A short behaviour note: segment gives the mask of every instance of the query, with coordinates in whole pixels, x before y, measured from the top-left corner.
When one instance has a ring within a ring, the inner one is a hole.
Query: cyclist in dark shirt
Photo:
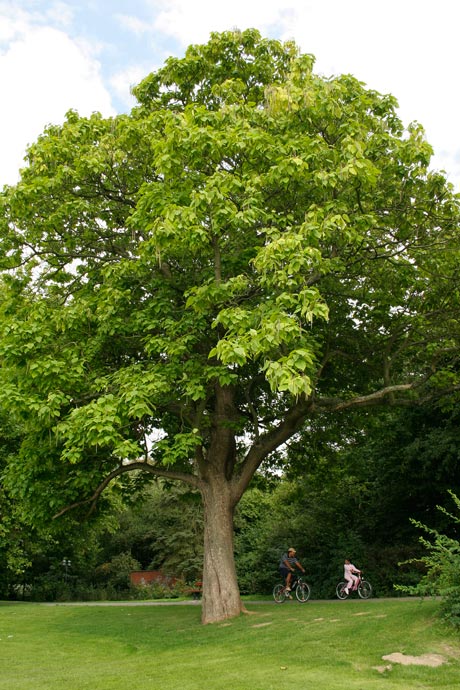
[[[292,596],[290,594],[291,589],[290,585],[292,580],[292,574],[297,566],[304,574],[305,572],[303,567],[296,557],[296,550],[291,547],[281,557],[279,568],[281,574],[286,584],[286,592],[288,596]]]

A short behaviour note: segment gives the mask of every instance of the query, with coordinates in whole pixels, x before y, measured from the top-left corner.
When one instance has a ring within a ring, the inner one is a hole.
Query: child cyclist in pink
[[[347,585],[344,592],[348,595],[350,590],[356,589],[358,581],[357,575],[362,572],[352,564],[349,559],[345,559],[344,566],[344,578],[346,581]]]

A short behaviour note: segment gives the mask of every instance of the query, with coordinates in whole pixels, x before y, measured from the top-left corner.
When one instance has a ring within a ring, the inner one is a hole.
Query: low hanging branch
[[[52,519],[57,519],[68,512],[79,507],[90,504],[89,515],[93,512],[100,496],[110,483],[116,478],[127,472],[138,470],[143,470],[149,472],[157,477],[163,477],[184,482],[196,488],[199,488],[199,479],[195,476],[184,473],[165,470],[147,462],[142,462],[136,461],[119,466],[109,474],[99,485],[93,494],[88,498],[74,503],[67,506],[54,515]]]
[[[336,398],[298,401],[278,426],[266,433],[256,437],[256,441],[250,449],[241,465],[233,487],[233,499],[236,504],[241,497],[259,466],[268,455],[295,434],[305,420],[319,408],[334,412],[353,408],[380,405],[384,399],[397,393],[407,392],[419,388],[423,382],[418,382],[388,386],[367,395],[359,396],[346,400]],[[52,519],[57,519],[68,512],[81,506],[90,504],[89,515],[93,512],[98,500],[103,492],[114,479],[125,473],[137,470],[147,471],[155,476],[183,482],[197,489],[201,488],[202,480],[196,475],[165,469],[146,461],[129,462],[121,465],[107,475],[89,498],[68,505],[54,515]],[[433,390],[431,394],[419,399],[418,404],[425,403],[430,399],[442,397],[460,390],[460,384],[446,388]],[[396,400],[392,397],[391,406],[414,404],[414,400],[400,399]]]

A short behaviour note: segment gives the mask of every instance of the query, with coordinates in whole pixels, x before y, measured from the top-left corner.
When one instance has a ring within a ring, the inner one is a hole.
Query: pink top
[[[355,572],[359,573],[360,572],[354,565],[350,563],[351,564],[344,564],[344,575],[345,579],[347,579]]]

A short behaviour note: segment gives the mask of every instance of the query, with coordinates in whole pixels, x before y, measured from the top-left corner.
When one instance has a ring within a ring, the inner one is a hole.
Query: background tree
[[[302,555],[315,596],[327,598],[334,595],[336,582],[341,573],[344,556],[348,553],[371,580],[377,595],[395,595],[394,584],[415,584],[420,577],[420,569],[415,562],[401,567],[401,562],[421,554],[420,540],[412,520],[422,521],[454,538],[444,512],[436,510],[436,505],[444,503],[451,487],[458,486],[460,480],[458,408],[434,403],[426,403],[407,408],[381,408],[378,414],[346,414],[327,419],[318,417],[288,445],[286,463],[282,480],[269,500],[269,508],[260,529],[264,536],[255,546],[253,559],[276,567],[276,549],[288,542],[294,542]]]
[[[180,480],[201,493],[204,511],[203,622],[214,622],[242,611],[233,556],[233,512],[259,466],[313,417],[383,404],[410,405],[427,395],[455,389],[458,330],[458,203],[441,173],[428,172],[431,150],[419,125],[404,129],[396,113],[396,100],[369,90],[350,75],[327,79],[314,75],[312,57],[251,31],[214,34],[206,46],[191,46],[183,59],[172,59],[133,90],[140,104],[129,114],[106,120],[96,114],[87,120],[71,112],[62,126],[50,126],[30,149],[19,184],[3,192],[1,229],[4,276],[0,354],[2,358],[1,404],[25,429],[19,454],[9,462],[5,480],[13,496],[25,486],[36,519],[95,503],[110,482],[118,492],[127,472],[142,470],[148,475]]]
[[[159,482],[134,496],[115,517],[118,524],[116,530],[108,530],[101,542],[103,557],[108,560],[123,552],[129,552],[138,562],[141,569],[160,570],[166,574],[181,579],[191,584],[202,578],[203,549],[203,520],[201,503],[198,494],[181,485],[165,487]]]

